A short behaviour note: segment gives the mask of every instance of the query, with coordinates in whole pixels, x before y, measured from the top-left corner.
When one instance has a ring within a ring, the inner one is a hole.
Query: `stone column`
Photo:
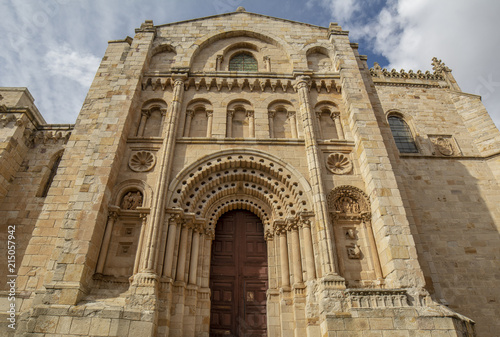
[[[343,140],[345,139],[342,127],[340,120],[340,112],[336,111],[331,113],[331,117],[333,120],[336,128],[338,139]]]
[[[172,214],[169,219],[169,225],[167,241],[165,256],[164,265],[164,275],[172,279],[172,271],[174,256],[174,252],[177,232],[177,228],[180,224],[182,227],[183,220],[179,214]]]
[[[168,111],[169,110],[165,108],[161,108],[160,110],[161,116],[161,123],[160,132],[159,130],[160,135],[162,134],[164,123],[165,125],[165,121]]]
[[[328,222],[328,217],[325,194],[321,177],[320,158],[318,146],[313,125],[314,116],[310,106],[309,92],[308,88],[309,76],[298,76],[295,85],[299,97],[301,116],[304,129],[306,152],[311,179],[312,190],[313,194],[313,204],[315,215],[315,228],[318,232],[322,261],[321,260],[323,275],[332,274],[336,274],[336,265],[334,257],[334,253],[333,242]]]
[[[158,260],[160,243],[159,240],[159,234],[163,220],[165,202],[168,182],[172,164],[172,157],[174,153],[175,138],[178,118],[180,111],[184,88],[185,75],[175,75],[174,80],[173,97],[167,117],[166,127],[163,133],[164,138],[162,150],[159,154],[157,169],[159,173],[155,185],[158,189],[152,200],[151,215],[149,226],[147,227],[146,238],[144,245],[144,257],[141,256],[142,263],[141,264],[142,268],[140,271],[143,275],[140,277],[157,280],[156,264]]]
[[[233,124],[232,122],[234,114],[234,110],[228,110],[227,113],[227,138],[232,138],[232,128]]]
[[[194,111],[192,110],[187,110],[186,113],[186,119],[183,136],[185,137],[189,137],[190,135],[190,129],[192,120],[194,115]]]
[[[270,138],[274,138],[274,121],[275,111],[270,111],[268,112],[269,130],[269,134]]]
[[[363,213],[362,216],[362,222],[369,240],[370,250],[372,257],[374,268],[375,273],[378,280],[382,280],[383,277],[380,260],[373,231],[371,224],[371,218],[370,213]]]
[[[177,266],[176,277],[176,281],[179,281],[184,282],[185,276],[185,271],[187,251],[188,239],[189,233],[191,230],[189,225],[185,224],[182,228],[179,247],[179,252]]]
[[[264,56],[263,59],[265,66],[265,68],[267,72],[271,72],[271,60],[269,56]]]
[[[252,110],[247,110],[246,113],[249,120],[249,138],[255,138],[255,125],[254,120],[255,122],[254,111]]]
[[[146,214],[141,214],[142,221],[141,225],[141,229],[139,237],[135,260],[134,263],[133,273],[134,275],[138,273],[142,252],[144,242],[144,238],[146,229],[147,221],[148,218]]]
[[[298,229],[297,220],[293,219],[288,221],[287,229],[291,232],[292,242],[292,258],[293,272],[294,286],[303,284],[302,266],[300,248],[300,242]]]
[[[290,281],[289,264],[288,253],[287,236],[286,223],[279,223],[275,225],[275,229],[276,233],[279,237],[280,251],[280,257],[282,288],[286,289],[290,289]]]
[[[206,136],[207,138],[211,138],[212,136],[212,132],[213,114],[213,110],[208,110],[206,111],[207,117],[207,132]]]
[[[291,111],[287,112],[290,122],[291,134],[292,138],[296,139],[297,137],[297,130],[296,115],[295,111]]]
[[[194,227],[192,235],[191,256],[189,274],[189,284],[196,285],[197,283],[197,275],[198,263],[200,243],[200,233],[201,229],[198,227]]]
[[[109,248],[112,233],[114,224],[118,216],[118,210],[111,210],[111,206],[108,217],[108,220],[102,244],[101,250],[98,261],[96,269],[96,274],[102,274],[103,270],[106,260]]]
[[[316,115],[318,130],[318,138],[323,140],[323,134],[321,124],[321,111],[318,111],[315,113]]]
[[[216,69],[214,70],[218,71],[222,71],[222,67],[221,64],[222,66],[223,55],[217,55],[216,58]]]
[[[137,137],[143,137],[146,124],[148,119],[150,115],[150,111],[145,109],[144,108],[141,112],[141,117],[138,130],[137,133]]]
[[[299,224],[302,231],[303,240],[304,244],[304,250],[306,261],[306,272],[308,281],[316,279],[316,273],[314,257],[312,238],[311,231],[311,221],[307,219],[300,219]]]

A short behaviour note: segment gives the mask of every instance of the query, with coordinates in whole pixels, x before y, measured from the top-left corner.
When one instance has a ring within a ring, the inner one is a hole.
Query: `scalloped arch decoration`
[[[327,196],[327,201],[328,207],[330,212],[337,213],[346,213],[357,214],[370,213],[371,209],[369,199],[365,192],[358,188],[353,186],[347,185],[343,185],[333,189]],[[343,204],[348,204],[344,208]]]
[[[294,216],[302,212],[307,212],[312,210],[310,194],[311,188],[307,181],[290,165],[276,158],[262,152],[241,149],[224,151],[205,157],[188,167],[175,178],[169,189],[168,208],[180,209],[186,214],[193,214],[196,218],[208,220],[208,226],[213,228],[219,216],[225,211],[237,208],[247,209],[258,215],[265,224],[277,219],[283,219]]]

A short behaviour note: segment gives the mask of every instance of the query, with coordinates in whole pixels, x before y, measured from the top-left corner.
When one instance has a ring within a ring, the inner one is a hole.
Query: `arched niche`
[[[316,104],[314,110],[316,114],[317,121],[318,133],[319,138],[323,140],[327,140],[344,139],[344,134],[340,117],[340,111],[338,106],[334,102],[326,101],[321,101]]]
[[[376,243],[371,223],[371,208],[368,196],[360,189],[356,187],[347,185],[343,185],[335,188],[327,195],[327,202],[332,224],[340,271],[341,274],[346,280],[347,287],[354,288],[377,287],[383,286],[383,277]]]
[[[148,101],[143,104],[137,129],[136,134],[137,137],[160,137],[161,135],[163,123],[164,118],[167,112],[167,104],[163,100],[159,99],[154,99]]]
[[[152,48],[152,55],[149,62],[149,66],[148,70],[151,72],[167,72],[171,70],[171,68],[175,61],[176,55],[177,55],[175,49],[171,45],[167,44],[161,44]]]
[[[312,71],[321,73],[330,72],[334,72],[332,59],[331,59],[329,50],[324,47],[320,46],[316,46],[307,50],[306,54],[307,62],[308,69],[312,70]]]
[[[120,284],[117,289],[128,286],[128,278],[137,272],[138,267],[137,262],[137,254],[140,250],[140,238],[144,236],[145,227],[142,214],[148,214],[151,201],[152,193],[151,187],[141,180],[131,179],[122,182],[115,187],[108,210],[108,217],[96,267],[96,271],[97,279],[112,279]]]
[[[254,115],[254,110],[252,105],[249,101],[241,99],[237,99],[230,102],[227,107],[227,125],[226,136],[229,138],[255,138]]]
[[[185,115],[184,132],[184,137],[211,137],[212,135],[211,129],[212,131],[213,110],[211,102],[205,99],[197,99],[188,103]]]
[[[235,31],[219,32],[199,41],[199,46],[192,50],[192,55],[190,65],[193,73],[194,72],[228,71],[231,58],[240,53],[246,52],[254,57],[257,63],[257,71],[262,72],[270,72],[289,73],[293,69],[292,62],[287,52],[290,48],[287,43],[275,37],[270,37],[269,34],[263,34],[255,31],[237,30]]]
[[[297,120],[296,111],[294,107],[291,102],[283,100],[278,100],[270,103],[268,107],[268,114],[269,122],[270,138],[297,138]]]

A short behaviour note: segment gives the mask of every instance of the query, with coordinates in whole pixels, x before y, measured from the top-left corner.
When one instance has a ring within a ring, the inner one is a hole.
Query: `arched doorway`
[[[266,307],[266,292],[268,288],[268,280],[267,249],[264,237],[264,228],[260,219],[251,212],[243,210],[234,210],[226,213],[219,218],[215,228],[215,237],[212,243],[210,274],[211,304],[210,336],[267,336]]]

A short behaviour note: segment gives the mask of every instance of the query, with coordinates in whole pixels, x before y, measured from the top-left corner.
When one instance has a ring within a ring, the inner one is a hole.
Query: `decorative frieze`
[[[370,68],[370,73],[372,77],[379,78],[398,78],[413,79],[436,80],[444,80],[443,75],[439,72],[435,71],[432,73],[429,71],[422,72],[420,69],[416,73],[412,70],[406,71],[402,68],[399,72],[395,69],[390,70],[390,71],[385,68],[381,68],[379,64],[376,61],[373,68]]]
[[[215,76],[211,77],[207,76],[201,77],[190,77],[185,83],[185,89],[188,90],[193,87],[198,91],[202,89],[209,91],[215,90],[220,91],[225,87],[230,91],[247,89],[251,91],[263,91],[270,90],[273,92],[281,91],[286,92],[290,90],[294,90],[293,79],[258,78],[254,78],[236,77],[238,78]],[[142,83],[142,90],[160,90],[164,91],[173,89],[173,80],[169,77],[146,77]],[[308,85],[309,90],[315,89],[319,92],[324,91],[328,93],[337,91],[340,92],[340,84],[334,79],[313,78]]]
[[[366,289],[360,290],[348,289],[345,292],[349,308],[389,308],[408,307],[408,300],[406,290],[374,290]]]
[[[66,144],[71,134],[71,131],[53,131],[49,130],[45,131],[37,131],[32,129],[26,128],[24,131],[24,137],[25,143],[28,147],[32,148],[38,145],[43,144],[45,145],[50,144]]]

